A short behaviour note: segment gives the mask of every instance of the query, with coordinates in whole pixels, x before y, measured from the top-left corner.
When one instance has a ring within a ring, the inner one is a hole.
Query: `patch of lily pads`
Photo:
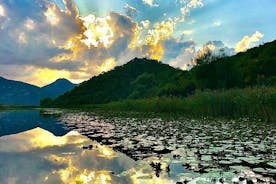
[[[82,112],[63,113],[60,119],[68,128],[75,130],[98,142],[124,153],[135,160],[146,160],[150,163],[152,162],[150,158],[158,158],[158,161],[151,165],[157,168],[156,164],[166,164],[168,171],[176,163],[180,164],[183,168],[194,172],[201,175],[197,178],[215,178],[216,182],[223,183],[227,181],[231,183],[275,183],[276,167],[276,127],[275,123],[252,122],[248,120],[210,120],[206,119],[196,120],[190,119],[168,120],[164,120],[160,118],[153,118],[113,117],[109,118],[92,113]],[[183,183],[189,180],[189,174],[185,173],[182,178],[179,178],[179,183]],[[166,162],[163,158],[167,158]]]

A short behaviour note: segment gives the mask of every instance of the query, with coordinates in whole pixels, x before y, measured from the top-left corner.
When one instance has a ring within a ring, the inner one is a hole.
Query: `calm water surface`
[[[77,113],[62,113],[60,118],[50,113],[42,113],[38,110],[22,110],[18,111],[0,111],[0,184],[88,184],[162,184],[189,183],[247,183],[246,180],[255,183],[275,183],[276,164],[275,157],[276,146],[274,136],[275,128],[274,124],[230,122],[223,121],[213,122],[189,120],[181,121],[166,121],[159,119],[107,118],[100,117],[95,114]],[[174,151],[162,154],[167,147]]]
[[[91,140],[75,131],[68,131],[56,118],[42,116],[38,110],[28,110],[24,111],[12,111],[0,112],[0,184],[17,184],[31,183],[38,184],[42,183],[57,184],[62,183],[66,184],[75,183],[142,183],[175,183],[184,174],[191,175],[192,173],[181,167],[181,163],[171,163],[170,173],[163,171],[156,175],[156,171],[149,165],[149,161],[136,161],[119,152],[114,151],[108,147]],[[150,161],[154,161],[154,157]],[[167,167],[163,164],[162,167]]]

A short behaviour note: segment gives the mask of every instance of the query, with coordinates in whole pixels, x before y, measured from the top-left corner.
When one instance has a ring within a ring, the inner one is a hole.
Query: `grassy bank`
[[[148,99],[128,100],[119,101],[106,104],[96,105],[87,105],[80,108],[88,110],[96,110],[94,109],[117,111],[128,111],[145,112],[168,113],[174,113],[181,114],[192,117],[201,117],[205,116],[212,117],[217,117],[238,118],[245,117],[262,119],[268,121],[276,121],[276,88],[272,88],[265,87],[263,88],[257,88],[235,89],[220,91],[198,91],[193,95],[186,98],[168,97],[152,98]]]

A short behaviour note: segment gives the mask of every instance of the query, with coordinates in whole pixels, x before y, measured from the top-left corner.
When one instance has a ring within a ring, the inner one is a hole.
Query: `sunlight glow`
[[[105,158],[110,159],[114,157],[115,156],[115,152],[110,148],[106,146],[98,146],[99,152],[100,152],[100,156],[104,157]]]
[[[97,16],[90,14],[87,16],[80,19],[83,20],[85,28],[86,29],[83,34],[85,37],[86,38],[81,40],[88,48],[95,47],[103,47],[107,48],[111,46],[113,42],[112,38],[114,37],[113,32],[111,28],[108,23],[108,22],[111,18],[108,16],[103,18],[99,17],[95,17]]]
[[[70,72],[65,70],[54,70],[46,68],[37,68],[39,69],[35,69],[35,72],[33,76],[33,80],[32,83],[37,84],[41,86],[42,85],[48,84],[51,81],[53,81],[59,78],[70,78]]]
[[[257,42],[265,35],[258,31],[257,31],[251,36],[247,36],[249,35],[244,36],[236,45],[235,51],[238,53],[239,52],[243,52],[247,50],[249,47],[250,49],[251,44]]]
[[[158,44],[152,46],[149,51],[149,56],[151,59],[160,60],[161,60],[165,51],[164,50],[162,43],[158,43]]]
[[[111,182],[111,177],[109,172],[105,171],[99,171],[95,172],[97,171],[88,172],[86,169],[79,177],[78,182],[85,184],[93,183],[97,184],[95,183],[102,184],[110,184]]]
[[[56,146],[61,146],[69,143],[70,142],[72,144],[81,143],[86,141],[85,138],[78,136],[74,135],[74,134],[69,132],[67,135],[61,137],[57,137],[55,136],[51,133],[45,131],[41,131],[38,127],[38,129],[34,129],[28,136],[31,136],[32,138],[30,141],[32,145],[33,148],[42,148]],[[74,137],[74,139],[71,139],[71,137]]]
[[[53,8],[53,7],[48,7],[47,11],[43,14],[45,15],[48,22],[52,25],[54,25],[54,26],[58,24],[60,20],[59,19],[58,14],[57,16]]]
[[[102,64],[103,65],[100,65],[98,70],[100,71],[98,72],[106,72],[114,68],[116,64],[115,59],[116,58],[109,58],[105,60],[104,61]]]

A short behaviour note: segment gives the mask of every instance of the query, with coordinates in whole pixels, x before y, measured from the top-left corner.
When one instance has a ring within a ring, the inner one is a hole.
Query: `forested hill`
[[[258,47],[253,48],[246,51],[230,57],[226,57],[218,59],[212,62],[206,62],[195,67],[189,72],[193,77],[199,88],[203,89],[207,88],[210,89],[229,88],[233,88],[237,87],[242,88],[250,86],[263,85],[271,86],[276,84],[276,39],[275,41],[267,43]]]
[[[154,96],[158,95],[159,91],[163,87],[168,83],[177,80],[177,77],[183,74],[183,71],[176,69],[165,64],[160,63],[154,60],[140,59],[135,58],[126,64],[118,67],[106,73],[101,74],[81,84],[70,92],[64,94],[56,99],[54,103],[57,105],[92,104],[90,103],[104,103],[117,100],[129,98],[142,98]]]
[[[71,91],[64,94],[53,101],[44,101],[42,105],[66,106],[88,104],[95,104],[104,103],[126,99],[136,99],[160,96],[186,96],[192,93],[197,89],[218,89],[241,88],[260,85],[275,86],[276,82],[276,41],[273,41],[234,56],[219,58],[212,57],[212,61],[207,58],[209,57],[201,58],[201,62],[190,71],[183,71],[154,60],[142,59],[135,58],[126,64],[118,67],[106,73],[94,77],[75,88]]]

